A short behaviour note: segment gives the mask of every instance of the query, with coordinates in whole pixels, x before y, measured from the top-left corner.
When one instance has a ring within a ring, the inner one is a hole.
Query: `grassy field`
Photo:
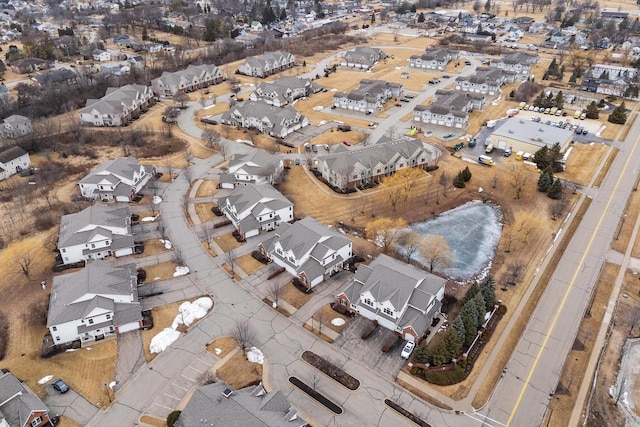
[[[248,275],[252,274],[266,266],[258,261],[254,259],[250,253],[248,253],[236,259],[235,262],[239,268],[243,271]]]
[[[170,279],[174,277],[173,274],[177,266],[177,262],[169,261],[168,262],[160,263],[154,265],[148,266],[144,268],[147,274],[146,278],[147,284],[155,281],[160,281]]]
[[[194,206],[197,216],[201,223],[208,222],[218,217],[213,214],[211,209],[215,206],[213,202],[207,202],[205,203],[195,203]]]
[[[196,197],[207,197],[212,196],[216,194],[217,190],[218,181],[214,180],[203,180],[200,184],[196,193]]]
[[[228,384],[232,388],[237,390],[248,386],[254,384],[262,380],[262,374],[263,368],[261,364],[249,362],[241,351],[239,351],[228,360],[222,367],[217,370],[217,376]]]
[[[302,307],[305,304],[312,298],[313,294],[308,294],[304,293],[299,290],[290,282],[281,288],[280,299],[285,301],[294,307],[298,309]]]

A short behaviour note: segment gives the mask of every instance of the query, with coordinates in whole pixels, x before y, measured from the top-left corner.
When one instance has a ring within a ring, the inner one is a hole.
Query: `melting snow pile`
[[[53,377],[52,375],[48,375],[42,378],[37,381],[38,384],[41,385],[45,384],[50,381]]]
[[[264,358],[263,354],[260,350],[255,347],[251,347],[247,354],[247,360],[253,363],[263,364],[264,360]]]
[[[108,386],[109,386],[109,388],[113,390],[116,385],[116,383],[117,382],[113,381],[111,382],[110,382]]]
[[[180,332],[175,330],[171,328],[165,328],[165,329],[153,337],[150,344],[150,353],[159,353],[163,351],[179,338]]]
[[[159,196],[154,196],[152,200],[152,203],[155,204],[160,204],[162,202],[162,198]]]
[[[148,217],[143,217],[141,221],[144,222],[150,222],[155,221],[156,218],[157,220],[158,215],[154,215],[156,216]]]
[[[164,245],[165,249],[169,249],[168,250],[172,248],[172,244],[170,240],[166,239],[160,239],[160,242]]]
[[[173,272],[173,277],[177,277],[187,275],[189,272],[190,271],[188,267],[184,266],[177,266],[174,273]]]
[[[214,304],[210,297],[202,297],[191,303],[187,301],[180,305],[179,310],[179,314],[175,318],[172,324],[173,329],[177,328],[179,324],[184,324],[188,326],[196,320],[204,317]]]
[[[335,318],[331,320],[331,324],[335,326],[342,326],[345,324],[345,320],[341,318]]]
[[[220,355],[222,353],[222,349],[218,348],[215,348],[215,351],[216,355]]]

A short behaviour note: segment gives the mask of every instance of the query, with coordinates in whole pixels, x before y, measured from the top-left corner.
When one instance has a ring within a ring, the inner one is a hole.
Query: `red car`
[[[346,141],[343,141],[343,144],[347,146],[351,146],[351,145],[348,141],[344,140]]]
[[[395,106],[400,107],[403,105],[399,103],[396,103]]]

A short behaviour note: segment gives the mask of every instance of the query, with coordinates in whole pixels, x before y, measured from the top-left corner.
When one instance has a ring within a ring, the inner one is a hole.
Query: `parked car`
[[[69,387],[64,381],[60,379],[55,379],[52,383],[53,388],[59,392],[61,393],[65,393],[69,391]]]
[[[465,60],[464,64],[467,65],[471,65],[471,62],[469,60]]]
[[[411,93],[407,93],[406,95],[405,93],[405,98],[411,99],[415,98],[415,95]]]
[[[399,103],[395,103],[396,108],[397,107],[401,107],[403,105]]]
[[[512,152],[511,148],[506,148],[508,149],[505,149],[504,153],[504,157],[509,157],[512,153]]]
[[[588,131],[586,128],[582,130],[582,134],[585,135],[589,134],[588,133]]]
[[[404,347],[401,353],[401,357],[404,359],[408,359],[412,353],[415,347],[415,343],[410,341],[408,341]]]
[[[348,141],[344,140],[343,143],[345,146],[351,146],[351,145]]]
[[[400,99],[402,100],[400,101],[405,102],[411,102],[409,101],[411,100],[406,97]]]

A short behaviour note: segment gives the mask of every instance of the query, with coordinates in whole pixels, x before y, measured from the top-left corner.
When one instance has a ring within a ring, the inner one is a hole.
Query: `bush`
[[[496,315],[500,316],[504,316],[507,312],[507,308],[504,304],[500,305],[496,311]]]
[[[172,412],[167,416],[167,427],[173,427],[179,418],[182,411],[176,410]]]
[[[47,213],[42,213],[37,216],[34,223],[34,227],[36,231],[43,231],[47,230],[51,228],[56,224],[51,214]]]
[[[435,371],[425,370],[424,373],[425,380],[430,383],[443,386],[456,384],[462,381],[466,378],[466,375],[463,368],[458,365],[454,365],[452,369],[448,370],[439,371]]]

